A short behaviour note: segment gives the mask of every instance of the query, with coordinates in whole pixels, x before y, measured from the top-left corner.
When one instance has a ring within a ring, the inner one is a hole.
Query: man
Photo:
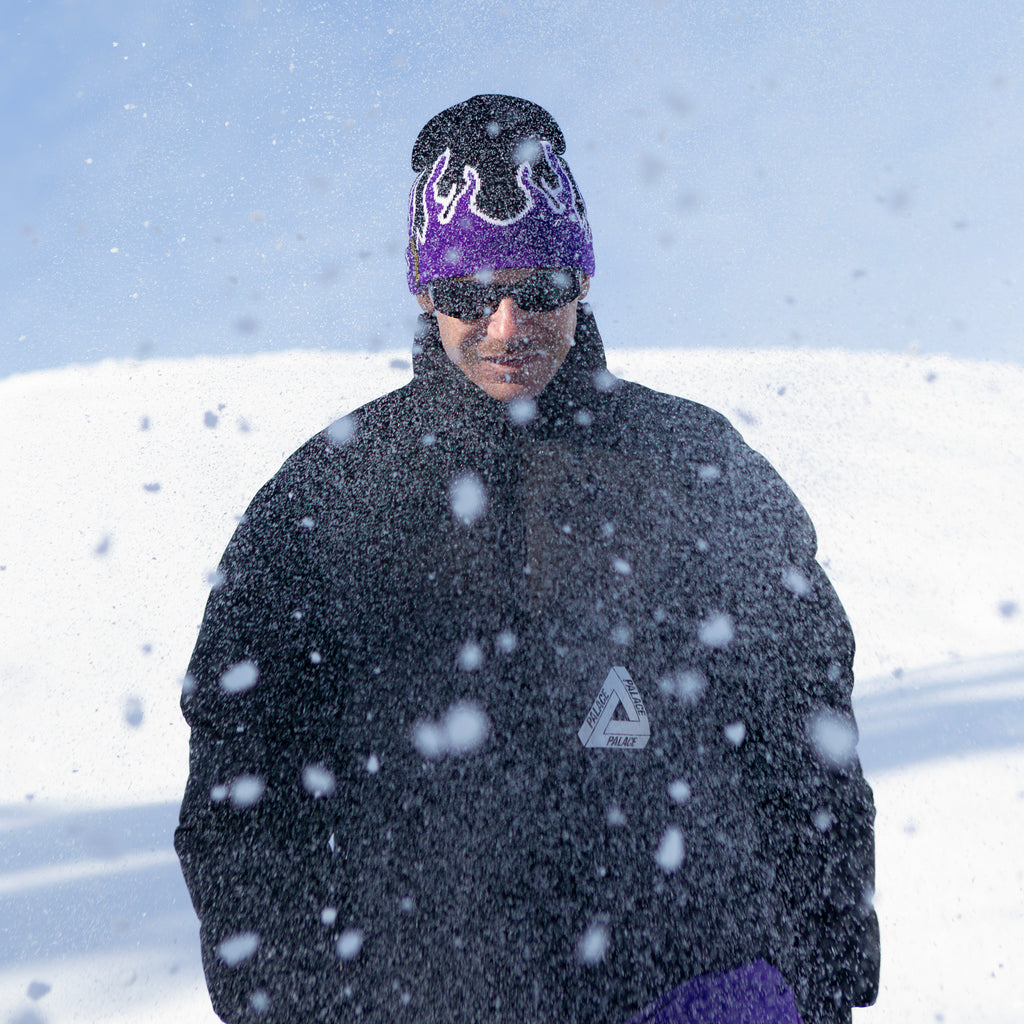
[[[225,554],[190,666],[182,706],[192,728],[191,771],[175,841],[200,921],[205,969],[214,1007],[225,1021],[601,1022],[842,1022],[876,995],[878,926],[871,908],[873,803],[855,756],[851,703],[853,640],[844,612],[814,557],[814,532],[802,508],[777,475],[716,412],[611,377],[585,297],[595,265],[585,206],[564,159],[564,136],[545,110],[512,96],[476,96],[433,117],[415,143],[407,273],[421,309],[411,384],[358,410],[305,444],[255,497]]]

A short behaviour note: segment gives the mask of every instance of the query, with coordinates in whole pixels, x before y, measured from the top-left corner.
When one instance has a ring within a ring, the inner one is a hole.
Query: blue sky
[[[159,0],[9,0],[0,14],[0,304],[0,374],[113,357],[261,351],[293,347],[353,350],[407,346],[415,307],[405,288],[403,255],[409,153],[418,128],[437,110],[482,90],[522,94],[549,108],[566,131],[569,160],[589,206],[599,267],[590,297],[609,345],[796,346],[936,352],[1020,362],[1024,356],[1024,3],[1014,2],[705,2],[565,5],[548,2],[368,3]]]

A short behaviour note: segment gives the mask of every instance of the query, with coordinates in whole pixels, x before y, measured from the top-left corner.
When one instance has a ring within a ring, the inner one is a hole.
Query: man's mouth
[[[541,357],[541,353],[533,349],[479,356],[479,360],[496,367],[517,368],[522,368],[532,364]]]

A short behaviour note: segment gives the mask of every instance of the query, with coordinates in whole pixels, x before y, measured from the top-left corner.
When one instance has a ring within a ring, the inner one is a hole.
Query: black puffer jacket
[[[784,972],[807,1022],[849,1020],[849,1006],[874,999],[878,961],[877,924],[869,903],[873,879],[872,799],[852,749],[852,636],[842,608],[814,558],[814,532],[801,506],[766,462],[716,412],[609,376],[592,315],[581,309],[575,347],[534,408],[506,407],[477,389],[444,357],[432,319],[423,318],[412,381],[307,442],[256,496],[223,557],[223,580],[211,594],[182,703],[192,731],[190,776],[175,842],[201,924],[204,960],[214,1007],[226,1021],[584,1022],[622,1024],[644,1004],[692,976],[765,958]]]

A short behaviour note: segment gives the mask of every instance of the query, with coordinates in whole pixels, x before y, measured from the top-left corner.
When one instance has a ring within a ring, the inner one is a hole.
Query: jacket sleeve
[[[214,1010],[227,1022],[327,1020],[340,987],[339,965],[321,914],[331,904],[328,833],[316,795],[303,787],[304,762],[316,748],[315,724],[323,718],[310,668],[311,642],[305,622],[309,598],[300,540],[301,525],[292,521],[287,485],[272,481],[254,500],[225,553],[189,667],[181,705],[191,729],[189,777],[174,842],[199,921],[204,968]]]
[[[745,751],[764,819],[776,873],[776,893],[780,907],[775,960],[795,993],[804,1024],[842,1024],[850,1020],[850,1007],[872,1004],[877,994],[879,963],[878,923],[872,905],[874,882],[874,803],[856,754],[857,733],[852,707],[854,641],[848,619],[827,577],[815,560],[815,532],[803,507],[765,459],[741,444],[732,468],[732,489],[744,539],[740,578],[745,579],[743,601],[764,610],[748,647],[760,710]]]

